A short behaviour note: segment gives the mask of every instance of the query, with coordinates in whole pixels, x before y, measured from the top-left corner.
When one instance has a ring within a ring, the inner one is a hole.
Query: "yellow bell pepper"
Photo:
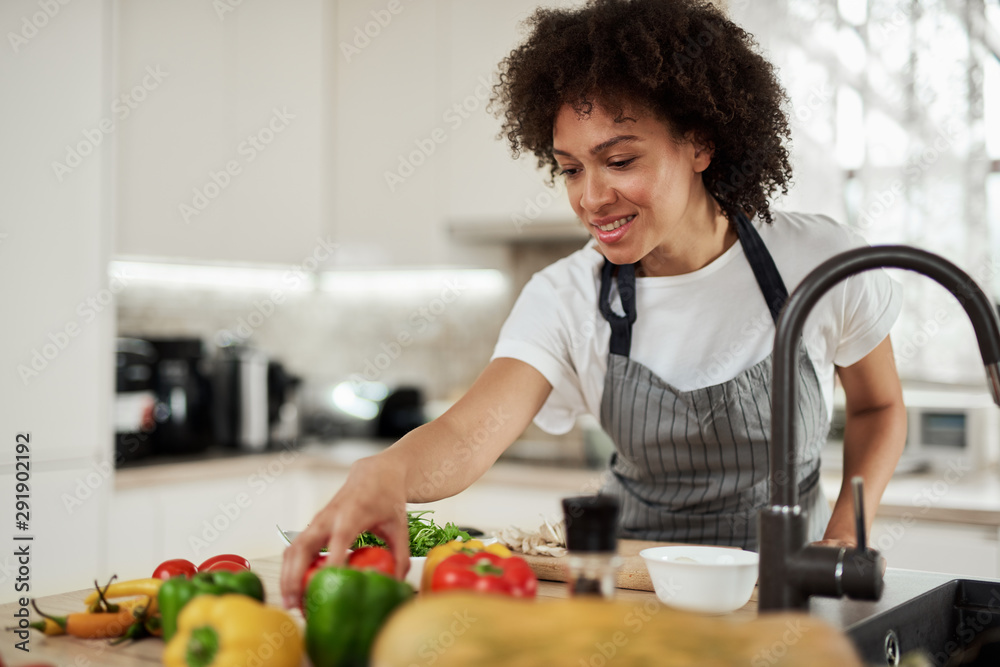
[[[250,664],[260,667],[298,667],[302,659],[303,649],[302,633],[295,621],[284,610],[266,605],[245,595],[227,594],[222,596],[206,595],[198,596],[185,605],[179,615],[177,632],[167,644],[163,654],[163,664],[167,667],[243,667]]]
[[[487,552],[503,558],[509,558],[512,554],[508,548],[497,541],[486,546],[479,540],[464,541],[457,539],[433,548],[428,552],[421,578],[421,592],[425,593],[430,591],[434,570],[440,562],[457,553],[463,552],[468,553]]]

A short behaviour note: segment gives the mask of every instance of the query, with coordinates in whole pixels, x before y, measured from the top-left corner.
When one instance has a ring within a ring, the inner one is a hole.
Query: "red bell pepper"
[[[459,552],[443,560],[434,570],[431,591],[464,590],[503,594],[513,597],[534,597],[537,591],[537,578],[526,561],[519,557],[513,556],[505,558],[488,552],[467,553]]]

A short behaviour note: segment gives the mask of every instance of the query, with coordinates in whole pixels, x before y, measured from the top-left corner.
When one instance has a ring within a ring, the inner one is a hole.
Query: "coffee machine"
[[[263,351],[248,345],[230,345],[220,348],[213,365],[213,399],[212,412],[213,434],[217,443],[250,451],[263,451],[273,439],[291,440],[297,436],[297,414],[291,401],[291,393],[299,383],[299,378],[288,374],[280,363],[272,359]]]

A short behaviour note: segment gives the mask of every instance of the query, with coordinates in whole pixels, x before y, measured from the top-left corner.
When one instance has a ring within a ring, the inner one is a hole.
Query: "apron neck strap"
[[[615,265],[605,258],[602,269],[599,305],[601,313],[611,326],[610,353],[629,357],[631,344],[631,331],[637,315],[635,301],[636,289],[634,265]],[[756,229],[742,212],[737,212],[735,224],[737,235],[774,322],[777,323],[781,310],[788,298],[788,292],[773,259]],[[611,287],[616,278],[624,316],[619,315],[612,310],[610,300]]]
[[[636,321],[637,314],[635,303],[635,267],[631,264],[617,266],[606,259],[602,268],[602,276],[599,305],[602,314],[611,326],[610,353],[629,357],[631,343],[632,324]],[[612,310],[610,300],[610,291],[617,273],[618,289],[625,316],[619,315]]]
[[[789,295],[779,272],[772,258],[759,234],[748,219],[741,211],[736,214],[736,230],[745,254],[752,269],[761,292],[766,302],[773,320],[776,324],[782,308],[787,300]]]

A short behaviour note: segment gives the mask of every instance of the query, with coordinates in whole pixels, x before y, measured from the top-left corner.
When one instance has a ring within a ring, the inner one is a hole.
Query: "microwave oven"
[[[907,440],[899,469],[942,468],[955,461],[980,469],[994,465],[1000,460],[1000,410],[985,387],[981,390],[965,388],[925,388],[903,387],[904,401],[907,412]],[[824,462],[839,465],[840,461],[831,461],[831,455],[841,450],[845,417],[844,393],[838,385],[835,395],[829,446]]]

